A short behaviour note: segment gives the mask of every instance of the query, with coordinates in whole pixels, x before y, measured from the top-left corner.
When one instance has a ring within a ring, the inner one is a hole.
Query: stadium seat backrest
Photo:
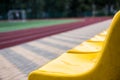
[[[100,62],[98,62],[96,70],[94,72],[94,76],[97,76],[97,79],[101,78],[99,79],[102,80],[112,80],[110,79],[114,78],[114,80],[119,80],[120,72],[120,11],[118,12],[117,12],[113,19],[108,31],[108,34],[107,34],[105,42],[103,48],[101,52],[102,55],[100,56],[100,60],[97,60]],[[102,75],[102,79],[99,75],[95,75],[96,73],[100,73],[98,74]]]

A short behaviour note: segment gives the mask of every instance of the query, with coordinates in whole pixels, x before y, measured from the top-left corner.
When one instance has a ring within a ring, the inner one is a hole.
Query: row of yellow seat
[[[116,13],[115,17],[114,17],[109,29],[108,30],[101,33],[86,41],[74,48],[69,50],[65,53],[64,53],[59,57],[56,59],[55,59],[37,70],[33,71],[29,74],[29,80],[119,80],[120,72],[120,44],[119,46],[120,38],[120,11],[117,13]]]
[[[80,52],[85,53],[91,53],[92,51],[92,53],[100,51],[102,47],[102,45],[105,39],[107,32],[108,31],[103,31],[103,32],[97,35],[96,35],[92,38],[86,41],[79,45],[74,48],[67,51],[69,53],[82,53]]]

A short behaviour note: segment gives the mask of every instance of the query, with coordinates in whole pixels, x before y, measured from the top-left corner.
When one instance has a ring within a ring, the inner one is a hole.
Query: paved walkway
[[[62,33],[55,35],[40,39],[23,44],[16,46],[0,50],[0,80],[27,80],[28,73],[42,66],[47,63],[51,60],[59,56],[67,50],[68,50],[78,45],[82,42],[90,38],[106,29],[107,29],[111,21],[112,20],[106,20],[106,21],[94,24],[87,26],[74,30]]]

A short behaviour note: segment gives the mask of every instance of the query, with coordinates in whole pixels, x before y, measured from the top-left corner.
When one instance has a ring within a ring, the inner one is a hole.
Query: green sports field
[[[6,32],[10,31],[19,30],[31,28],[43,27],[48,26],[59,24],[67,23],[81,21],[78,19],[59,19],[61,20],[55,19],[57,20],[53,19],[51,20],[47,19],[49,20],[29,20],[24,22],[20,21],[13,22],[3,21],[0,22],[0,32]]]

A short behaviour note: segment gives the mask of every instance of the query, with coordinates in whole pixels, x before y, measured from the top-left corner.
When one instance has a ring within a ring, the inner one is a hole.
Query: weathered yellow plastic
[[[111,24],[106,37],[105,42],[101,51],[97,53],[82,54],[70,53],[65,53],[56,59],[52,61],[46,65],[39,69],[34,71],[29,74],[29,80],[120,80],[120,46],[120,12],[118,12],[113,19],[113,20]]]

